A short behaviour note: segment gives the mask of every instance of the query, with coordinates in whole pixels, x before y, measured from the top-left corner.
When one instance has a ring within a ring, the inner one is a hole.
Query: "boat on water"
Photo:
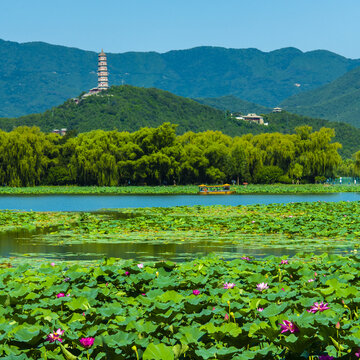
[[[229,184],[225,184],[223,185],[210,186],[206,185],[199,185],[199,189],[198,194],[203,195],[220,195],[231,194],[235,194],[236,192],[235,190],[231,190],[231,185]]]

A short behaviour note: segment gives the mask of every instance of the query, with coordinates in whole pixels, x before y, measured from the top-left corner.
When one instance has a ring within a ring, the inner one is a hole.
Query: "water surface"
[[[360,193],[347,192],[347,193],[298,194],[272,194],[220,195],[70,195],[0,195],[0,209],[15,209],[29,211],[95,211],[101,209],[149,207],[162,207],[204,205],[229,205],[233,206],[242,205],[260,204],[323,201],[331,202],[348,201],[360,201]]]

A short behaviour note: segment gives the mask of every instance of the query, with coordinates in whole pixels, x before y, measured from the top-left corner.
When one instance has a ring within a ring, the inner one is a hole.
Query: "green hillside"
[[[316,88],[334,80],[360,64],[360,60],[352,60],[327,51],[313,51],[304,53],[294,48],[286,48],[269,52],[263,52],[256,49],[228,49],[217,47],[198,47],[193,49],[172,51],[162,54],[154,52],[131,52],[120,54],[108,54],[109,80],[111,85],[131,84],[135,86],[160,88],[182,96],[194,98],[219,97],[232,94],[244,100],[272,107],[276,106],[283,100],[294,94]],[[0,117],[13,117],[43,111],[59,104],[72,97],[97,85],[97,54],[94,52],[37,42],[19,44],[14,42],[0,40],[0,55],[3,63],[0,69]],[[296,87],[296,82],[302,86]]]
[[[110,130],[116,129],[120,131],[135,131],[142,127],[156,127],[165,122],[178,124],[177,133],[181,134],[187,131],[199,132],[209,130],[219,130],[226,134],[233,136],[238,136],[249,133],[255,134],[275,132],[288,133],[294,133],[296,126],[311,125],[315,131],[323,127],[335,128],[336,134],[335,140],[344,145],[340,152],[342,156],[349,157],[360,149],[360,129],[355,128],[350,125],[336,122],[331,122],[321,119],[315,119],[288,113],[270,114],[265,114],[265,121],[269,122],[269,126],[261,126],[232,118],[221,111],[199,103],[193,100],[175,95],[163,90],[155,89],[140,88],[127,85],[112,87],[107,91],[95,96],[91,96],[81,100],[78,105],[72,100],[68,100],[63,104],[39,114],[34,114],[14,119],[0,118],[0,129],[10,131],[15,127],[23,125],[40,127],[42,131],[48,132],[57,129],[65,128],[79,132],[85,132],[97,129]]]
[[[9,131],[15,126],[25,125],[30,126],[38,126],[43,131],[48,132],[54,129],[66,128],[80,132],[85,132],[97,129],[108,130],[116,129],[120,131],[135,131],[142,127],[156,127],[165,122],[170,122],[178,124],[180,133],[190,130],[198,132],[210,129],[226,130],[235,129],[237,125],[225,121],[224,113],[190,99],[174,95],[169,92],[152,88],[140,88],[127,85],[115,86],[102,93],[84,98],[77,105],[73,98],[58,106],[39,114],[28,115],[14,119],[0,119],[0,128]]]
[[[196,98],[195,100],[202,104],[210,106],[223,111],[237,112],[242,114],[255,113],[260,114],[272,112],[272,108],[270,108],[250,102],[241,99],[237,97],[232,95],[225,96],[216,98]]]
[[[314,117],[325,118],[333,121],[346,122],[360,128],[360,67],[357,67],[331,83],[314,90],[293,96],[283,102],[281,105],[289,111]]]

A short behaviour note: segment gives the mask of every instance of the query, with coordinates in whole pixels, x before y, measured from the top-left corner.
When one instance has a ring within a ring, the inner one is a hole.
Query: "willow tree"
[[[354,169],[357,175],[360,176],[360,151],[357,151],[359,152],[355,153],[354,158],[355,156],[355,164]]]
[[[303,176],[308,178],[310,181],[314,181],[315,177],[320,176],[329,177],[334,175],[336,169],[341,163],[341,157],[338,152],[338,150],[342,145],[336,142],[334,143],[331,142],[335,134],[334,129],[326,128],[321,128],[319,131],[311,132],[311,127],[305,126],[295,129],[297,130],[296,151],[296,157],[295,162],[303,166]]]

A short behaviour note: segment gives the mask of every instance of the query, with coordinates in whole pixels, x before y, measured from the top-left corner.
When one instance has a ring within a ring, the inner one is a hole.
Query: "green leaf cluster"
[[[17,358],[26,359],[52,358],[61,360],[73,358],[86,359],[88,354],[92,359],[133,359],[137,356],[141,359],[280,359],[285,360],[315,357],[326,354],[339,358],[353,356],[359,346],[360,321],[358,311],[360,303],[360,284],[356,273],[360,271],[360,260],[356,257],[346,257],[324,254],[320,256],[297,256],[281,265],[281,258],[273,257],[257,260],[241,259],[227,262],[215,256],[181,264],[167,262],[149,263],[140,269],[135,262],[110,259],[88,266],[57,263],[53,266],[46,264],[36,267],[25,263],[17,267],[0,269],[0,291],[5,294],[0,296],[0,356],[5,359]],[[47,335],[58,329],[64,330],[63,343],[47,341]],[[281,333],[281,325],[285,320],[294,323],[298,331]],[[96,340],[89,350],[83,348],[78,341],[83,337],[92,337]],[[328,310],[309,312],[315,302],[327,304]],[[265,282],[269,287],[261,292],[257,287],[259,282]],[[228,290],[223,285],[230,282],[236,285]],[[61,292],[65,297],[56,297]]]

